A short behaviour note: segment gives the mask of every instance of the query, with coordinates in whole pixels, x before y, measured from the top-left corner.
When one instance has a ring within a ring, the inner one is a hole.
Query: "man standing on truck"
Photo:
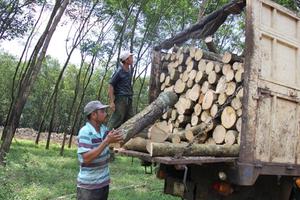
[[[129,51],[124,51],[120,56],[120,63],[115,73],[113,74],[109,83],[109,91],[110,107],[113,113],[109,120],[108,124],[108,128],[111,129],[119,127],[122,123],[126,121],[133,116],[132,103],[133,90],[132,85],[132,79],[133,71],[132,67],[133,61],[133,54]]]
[[[84,113],[87,118],[87,124],[81,128],[78,135],[78,159],[80,163],[80,170],[77,179],[77,200],[107,200],[109,191],[109,186],[110,180],[108,164],[109,160],[109,154],[108,145],[112,143],[122,142],[123,138],[122,134],[120,132],[115,130],[109,131],[107,127],[102,124],[105,122],[106,115],[106,108],[110,106],[104,105],[99,101],[90,101],[84,108]]]

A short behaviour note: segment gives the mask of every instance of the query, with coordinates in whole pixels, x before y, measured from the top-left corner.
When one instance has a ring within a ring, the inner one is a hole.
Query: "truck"
[[[296,199],[300,173],[300,36],[300,18],[293,12],[270,0],[246,0],[244,1],[236,1],[246,14],[245,39],[245,55],[244,94],[242,102],[243,109],[242,120],[242,126],[239,155],[235,157],[218,157],[206,156],[173,158],[175,157],[150,157],[149,154],[128,150],[119,150],[120,154],[139,158],[143,160],[157,164],[158,168],[156,173],[157,177],[164,180],[164,193],[174,195],[189,200],[243,199],[280,200]],[[157,94],[152,95],[158,83],[160,55],[162,54],[161,48],[154,48],[153,53],[150,93],[154,99]]]

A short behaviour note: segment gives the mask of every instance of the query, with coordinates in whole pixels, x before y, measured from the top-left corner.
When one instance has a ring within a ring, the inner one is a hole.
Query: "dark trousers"
[[[107,127],[110,129],[117,128],[123,123],[129,119],[133,116],[132,99],[132,97],[130,96],[115,96],[115,110],[112,114],[108,122]]]
[[[107,200],[108,198],[109,190],[109,186],[105,186],[105,187],[98,189],[93,189],[91,190],[77,187],[77,200]]]

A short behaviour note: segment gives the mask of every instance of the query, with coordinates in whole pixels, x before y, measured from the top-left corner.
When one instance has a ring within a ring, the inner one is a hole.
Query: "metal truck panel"
[[[298,164],[300,130],[300,49],[300,18],[285,8],[268,0],[252,0],[247,2],[247,14],[246,47],[247,51],[246,58],[246,71],[245,84],[246,94],[244,98],[244,111],[241,141],[242,146],[240,156],[240,160],[244,162],[269,162],[287,164]]]

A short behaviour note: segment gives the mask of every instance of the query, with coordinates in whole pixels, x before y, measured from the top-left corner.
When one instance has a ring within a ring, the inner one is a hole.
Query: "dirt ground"
[[[35,141],[37,135],[37,131],[31,128],[19,128],[16,130],[15,137],[17,139],[25,139]],[[50,143],[54,143],[61,144],[63,140],[63,133],[58,133],[54,132],[52,133],[51,134],[51,138]],[[48,135],[48,133],[46,132],[42,132],[40,136],[40,142],[46,142]],[[72,140],[72,144],[76,145],[76,136],[73,136]],[[0,136],[2,135],[3,127],[0,127]],[[70,137],[71,136],[67,135],[67,144],[68,142]]]

